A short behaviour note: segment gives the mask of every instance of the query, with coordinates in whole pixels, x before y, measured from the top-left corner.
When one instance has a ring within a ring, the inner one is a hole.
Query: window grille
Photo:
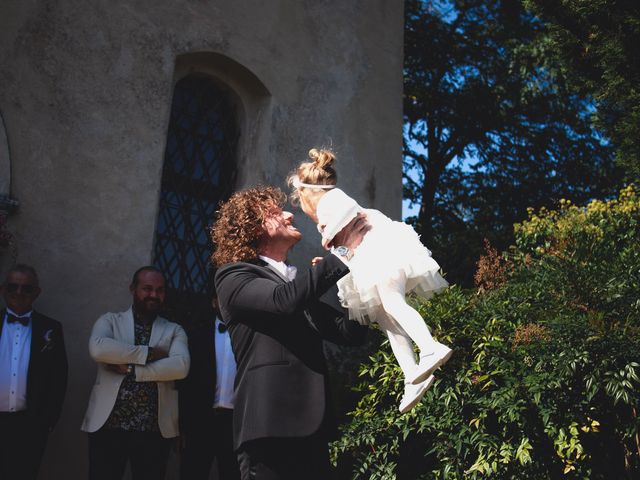
[[[210,297],[210,262],[211,246],[208,234],[208,227],[212,222],[219,202],[227,198],[232,190],[235,177],[235,151],[239,134],[233,105],[229,93],[207,76],[191,75],[179,81],[175,86],[167,137],[154,248],[154,263],[166,276],[168,293],[167,308],[177,317],[185,317],[196,302]]]

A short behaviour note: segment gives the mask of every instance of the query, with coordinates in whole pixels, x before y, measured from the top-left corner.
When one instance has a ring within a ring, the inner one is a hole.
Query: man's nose
[[[292,220],[294,216],[294,214],[290,212],[286,211],[283,211],[283,218],[287,220]]]

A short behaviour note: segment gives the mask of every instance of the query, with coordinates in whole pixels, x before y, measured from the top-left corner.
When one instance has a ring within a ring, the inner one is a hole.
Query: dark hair
[[[159,274],[165,279],[164,275],[162,271],[156,267],[151,265],[147,265],[139,268],[135,271],[132,277],[131,285],[132,287],[136,287],[138,283],[139,279],[138,278],[141,273],[149,271],[150,272],[155,272]]]
[[[262,223],[273,207],[282,208],[286,200],[286,196],[280,189],[273,187],[259,186],[234,193],[227,201],[221,204],[216,216],[215,222],[209,232],[214,248],[212,256],[212,263],[217,267],[233,262],[245,262],[254,260],[258,258],[258,245],[264,233]]]
[[[36,286],[39,285],[39,278],[35,268],[29,265],[25,264],[16,264],[8,269],[7,276],[11,273],[17,272],[20,273],[28,274],[32,275],[35,281]]]

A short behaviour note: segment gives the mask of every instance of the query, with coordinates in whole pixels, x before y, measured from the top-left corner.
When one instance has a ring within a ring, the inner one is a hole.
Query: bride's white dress
[[[411,226],[391,219],[378,210],[371,209],[353,208],[355,201],[338,189],[334,189],[324,195],[318,206],[318,219],[327,226],[320,230],[326,232],[328,227],[335,232],[335,224],[345,226],[348,222],[345,216],[353,218],[359,211],[364,211],[372,228],[366,235],[349,262],[350,273],[338,282],[339,296],[342,305],[348,309],[350,317],[364,324],[375,321],[377,314],[380,310],[381,302],[378,292],[379,287],[385,288],[390,279],[406,278],[405,292],[414,292],[424,297],[429,298],[447,287],[448,283],[439,273],[440,268]],[[326,211],[329,206],[334,211]]]

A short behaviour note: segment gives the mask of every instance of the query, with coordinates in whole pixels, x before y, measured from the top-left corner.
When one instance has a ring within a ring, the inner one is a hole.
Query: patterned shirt
[[[156,382],[136,382],[135,377],[135,372],[126,375],[120,387],[114,407],[105,424],[105,429],[116,429],[130,431],[148,431],[159,432],[158,417],[158,394]],[[153,321],[147,324],[141,323],[134,312],[135,345],[148,345],[150,338]]]

